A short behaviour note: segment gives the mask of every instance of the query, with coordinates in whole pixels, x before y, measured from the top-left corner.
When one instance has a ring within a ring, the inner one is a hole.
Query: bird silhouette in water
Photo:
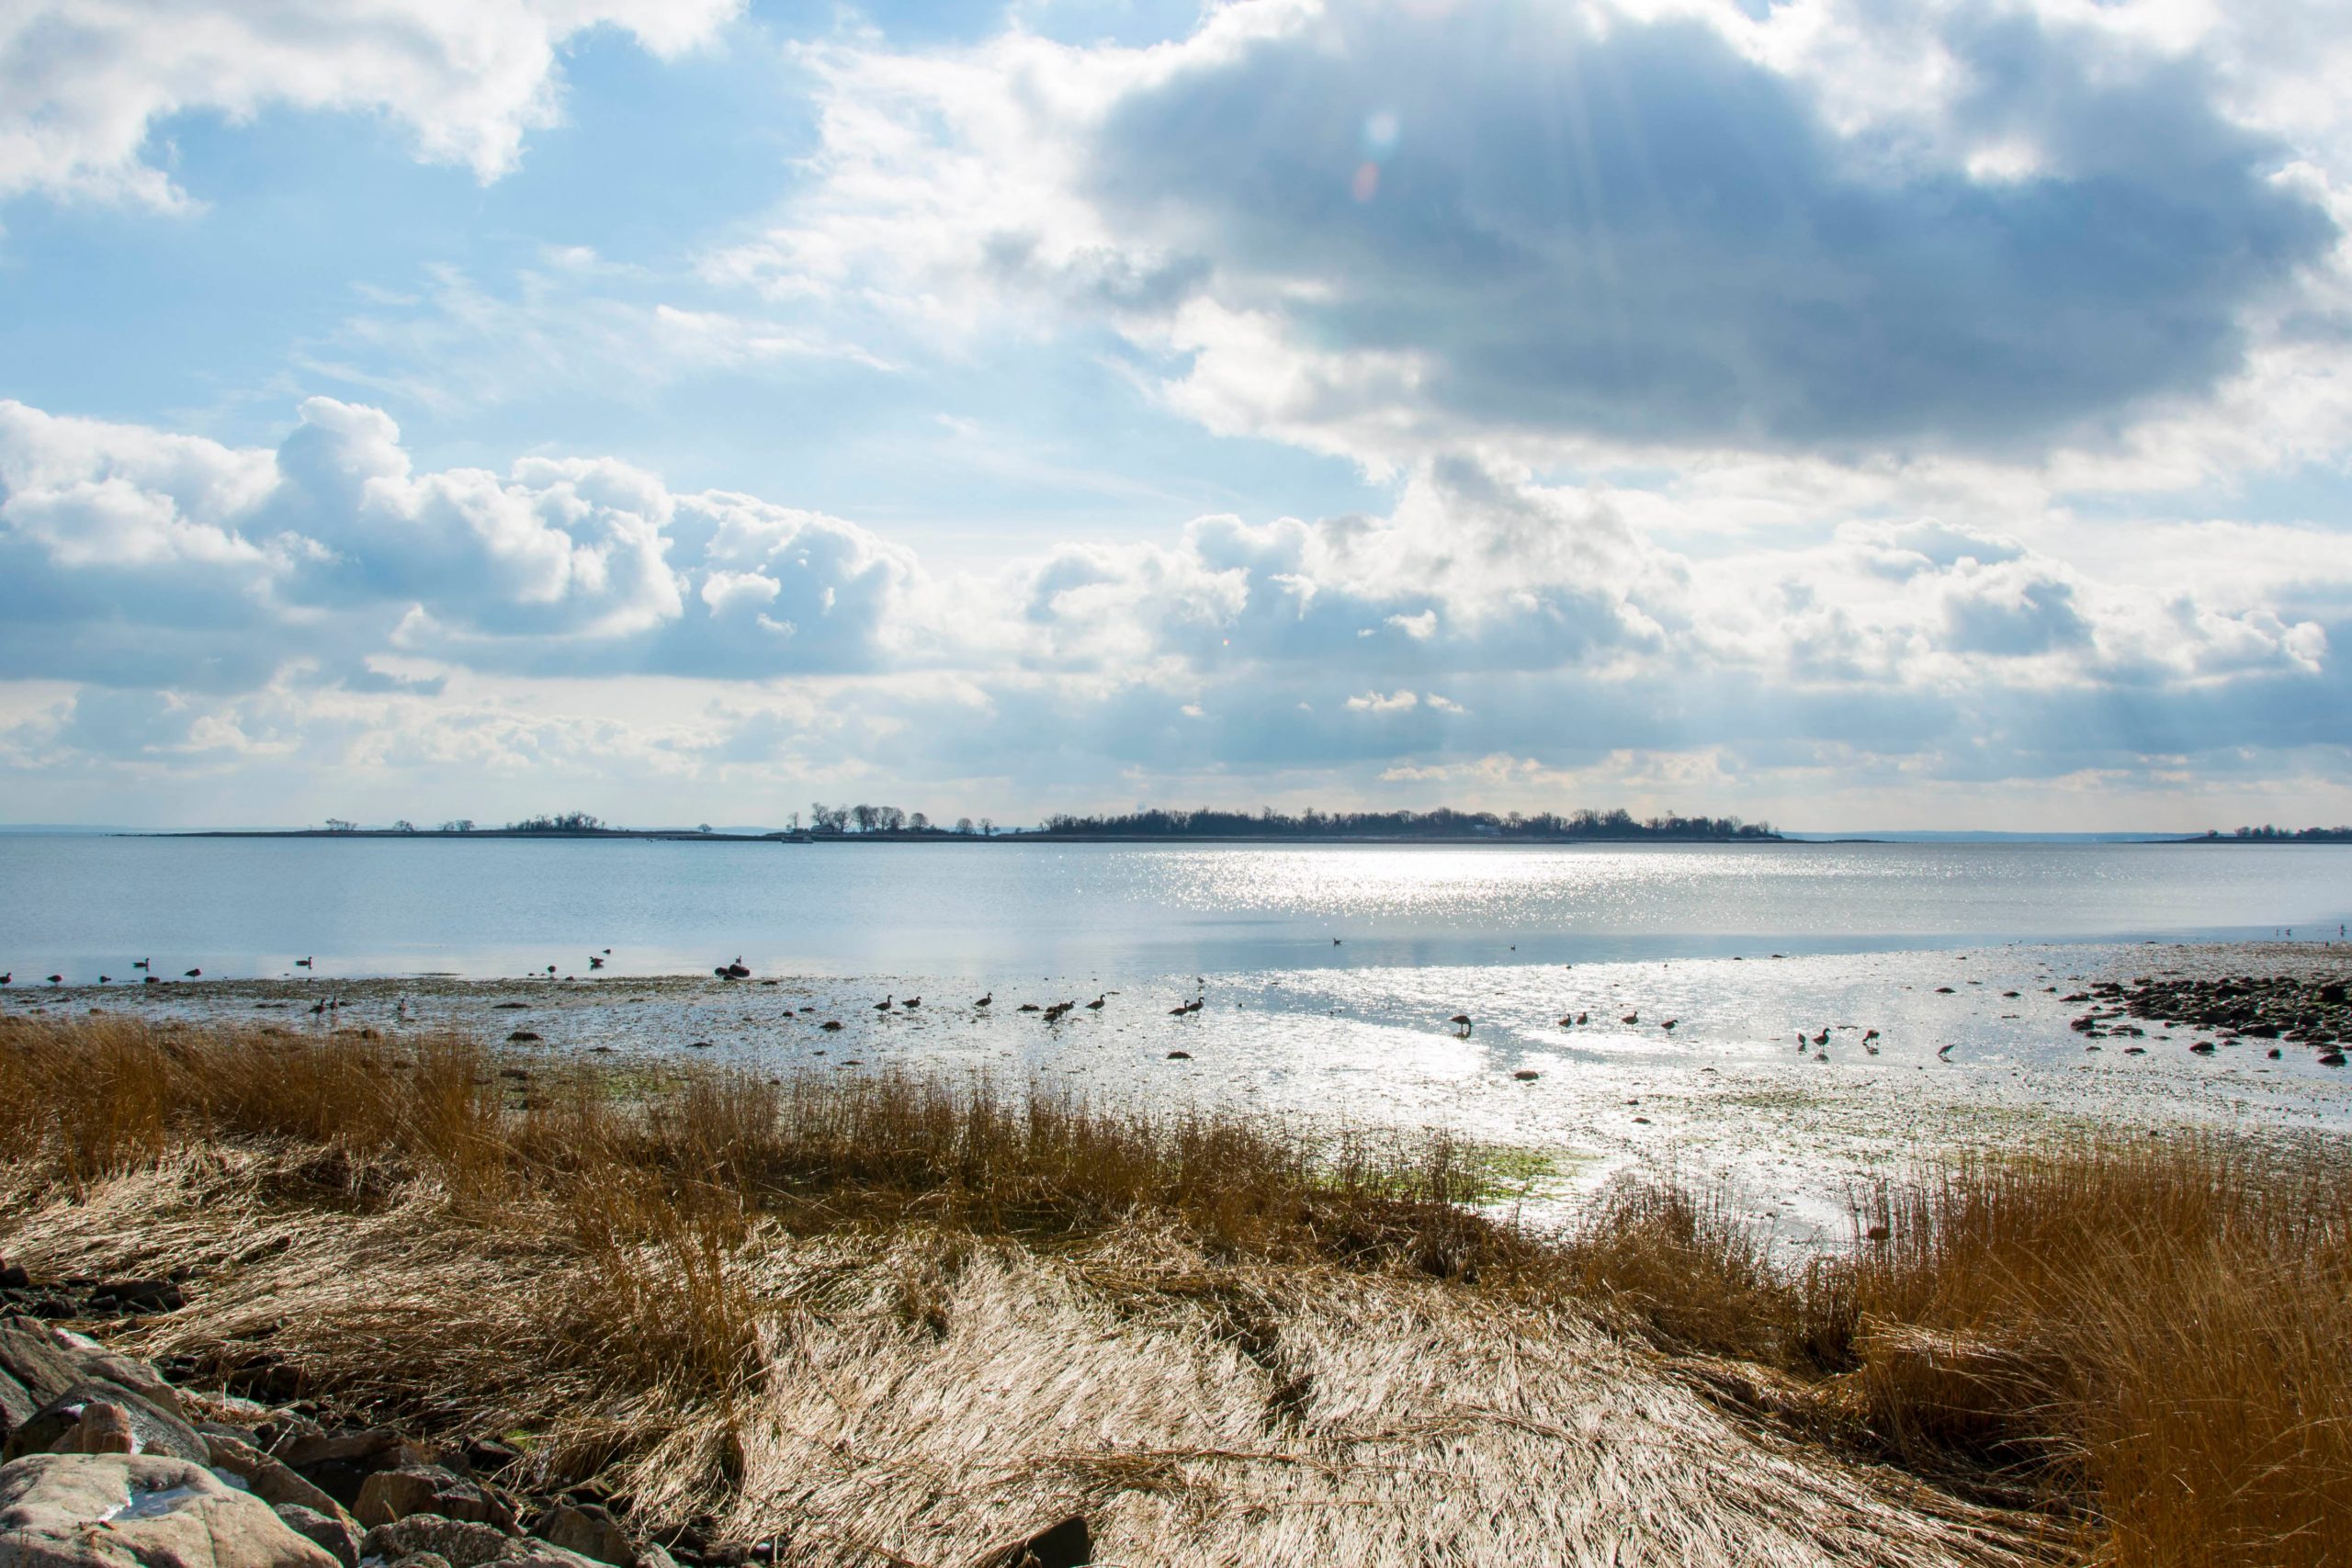
[[[844,1026],[839,1020],[829,1020],[819,1025],[821,1030],[831,1032],[842,1030]]]
[[[60,974],[52,974],[45,978],[53,986],[62,984],[63,976]]]
[[[1639,1013],[1635,1011],[1623,1016],[1621,1020],[1622,1023],[1629,1025],[1639,1023]]]
[[[986,1009],[991,1006],[993,1001],[993,995],[992,991],[975,1000],[972,1005],[977,1009]]]
[[[1101,1011],[1106,1005],[1107,993],[1098,994],[1098,998],[1085,1005],[1089,1010]]]
[[[601,970],[605,964],[605,961],[602,956],[592,954],[588,960],[589,965],[592,970]]]
[[[190,978],[201,977],[202,972],[200,968],[193,968],[184,973],[184,977]]]
[[[550,963],[546,968],[546,974],[551,977],[557,974],[558,966]]]
[[[1826,1046],[1830,1037],[1830,1029],[1825,1025],[1812,1039],[1812,1043],[1816,1046]]]
[[[151,966],[151,962],[147,957],[134,962],[132,967],[141,970],[149,970]]]
[[[1465,1013],[1456,1013],[1447,1021],[1454,1026],[1458,1035],[1465,1037],[1471,1032],[1473,1019]]]
[[[887,1012],[891,1010],[896,1003],[894,996],[888,996],[882,1001],[872,1005],[874,1010],[881,1012]]]
[[[6,986],[13,983],[13,971],[6,973],[0,973],[0,986]]]
[[[904,1009],[915,1009],[921,1007],[922,999],[919,995],[903,999],[899,1005]]]
[[[1952,1043],[1947,1043],[1939,1047],[1937,1054],[1939,1059],[1949,1061],[1951,1053],[1953,1048]]]
[[[111,976],[101,974],[98,977],[100,984],[111,983]]]
[[[1022,1012],[1033,1013],[1040,1010],[1039,1005],[1032,1003],[1024,1003],[1019,1005],[1016,1010]]]
[[[1670,1032],[1676,1028],[1679,1022],[1679,1018],[1670,1018],[1661,1021],[1660,1026],[1663,1030]]]
[[[310,969],[314,967],[313,958],[309,955],[294,961],[294,966],[301,968]]]

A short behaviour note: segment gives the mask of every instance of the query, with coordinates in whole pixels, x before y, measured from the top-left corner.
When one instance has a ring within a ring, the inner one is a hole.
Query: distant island
[[[2241,826],[2227,835],[2215,830],[2177,841],[2196,843],[2217,842],[2352,842],[2352,827],[2341,826],[2327,828],[2314,827],[2299,829],[2284,829],[2267,825],[2258,828]]]
[[[462,818],[424,828],[404,818],[382,827],[330,818],[322,828],[220,829],[165,836],[234,838],[604,839],[710,842],[901,841],[1227,841],[1535,842],[1632,841],[1785,842],[1768,822],[1746,822],[1736,817],[1634,816],[1624,810],[1521,813],[1465,812],[1448,807],[1427,810],[1299,812],[1144,808],[1131,813],[1089,816],[1055,813],[1035,828],[1001,828],[991,818],[957,818],[951,826],[891,806],[814,804],[806,829],[797,812],[780,829],[721,830],[702,823],[690,828],[632,829],[613,826],[584,811],[544,815],[493,827]]]

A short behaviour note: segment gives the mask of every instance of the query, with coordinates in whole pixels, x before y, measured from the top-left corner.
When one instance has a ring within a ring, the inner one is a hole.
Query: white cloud
[[[560,46],[598,26],[621,28],[653,54],[668,57],[707,41],[740,9],[741,0],[376,0],[326,6],[128,0],[22,0],[0,11],[0,198],[26,193],[177,207],[187,202],[152,137],[171,117],[197,111],[245,120],[270,107],[380,113],[407,128],[421,159],[466,166],[487,182],[516,165],[526,132],[556,123],[560,116]]]

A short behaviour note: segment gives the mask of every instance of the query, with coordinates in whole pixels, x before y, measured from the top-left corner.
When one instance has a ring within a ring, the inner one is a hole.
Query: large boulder
[[[379,1429],[339,1433],[298,1432],[272,1446],[272,1454],[346,1507],[356,1507],[368,1477],[379,1471],[431,1463],[431,1452],[390,1430]]]
[[[427,1514],[512,1530],[516,1520],[511,1507],[479,1484],[438,1465],[412,1465],[371,1473],[362,1485],[354,1512],[363,1526],[389,1524],[413,1514]]]
[[[0,1369],[30,1395],[37,1409],[53,1401],[86,1376],[78,1358],[70,1352],[58,1331],[37,1320],[13,1314],[0,1319]]]
[[[0,1466],[0,1568],[339,1568],[334,1557],[288,1527],[265,1502],[232,1488],[198,1463],[149,1455],[34,1455]]]
[[[637,1544],[605,1507],[594,1505],[560,1504],[535,1526],[534,1533],[550,1543],[616,1568],[631,1568],[639,1556]]]
[[[107,1380],[92,1379],[76,1382],[9,1433],[0,1457],[8,1460],[55,1450],[70,1443],[86,1406],[101,1405],[118,1407],[128,1416],[138,1451],[202,1464],[209,1460],[206,1440],[183,1420],[121,1385]]]
[[[272,1455],[265,1454],[238,1438],[209,1432],[204,1435],[210,1467],[234,1476],[272,1506],[299,1506],[324,1515],[347,1517],[343,1506],[326,1493]]]
[[[380,1559],[389,1563],[419,1554],[431,1554],[445,1560],[453,1568],[601,1568],[594,1560],[542,1540],[508,1535],[490,1526],[421,1513],[368,1530],[361,1548],[364,1561]]]
[[[284,1523],[335,1558],[345,1568],[356,1568],[359,1562],[363,1535],[350,1517],[338,1506],[331,1515],[296,1503],[278,1503],[273,1507]]]

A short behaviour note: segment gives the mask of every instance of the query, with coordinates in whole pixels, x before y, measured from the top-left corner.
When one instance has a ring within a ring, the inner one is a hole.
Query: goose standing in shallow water
[[[872,1005],[875,1011],[881,1012],[889,1012],[895,1005],[895,995],[888,997],[882,1001]]]
[[[993,1001],[993,995],[992,991],[975,1000],[972,1005],[977,1009],[986,1009],[991,1006]]]
[[[1467,1013],[1457,1013],[1450,1018],[1447,1021],[1455,1026],[1457,1034],[1466,1038],[1471,1032],[1473,1021]]]

